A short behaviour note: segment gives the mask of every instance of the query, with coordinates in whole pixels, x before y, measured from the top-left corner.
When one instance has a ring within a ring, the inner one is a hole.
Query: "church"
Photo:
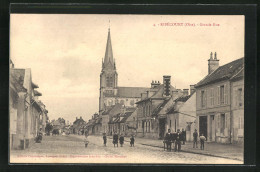
[[[100,86],[99,107],[99,113],[101,113],[109,107],[119,103],[124,105],[126,107],[135,107],[136,105],[135,103],[141,100],[141,93],[145,92],[150,89],[149,88],[143,87],[119,87],[118,84],[118,74],[116,70],[116,65],[115,60],[113,56],[112,45],[111,41],[110,28],[108,30],[108,34],[106,48],[104,60],[102,58],[102,68],[100,76]]]

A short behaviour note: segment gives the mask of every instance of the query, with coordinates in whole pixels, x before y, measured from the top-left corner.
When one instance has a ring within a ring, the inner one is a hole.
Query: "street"
[[[23,162],[29,162],[33,160],[34,163],[153,163],[153,164],[157,163],[184,164],[182,163],[205,164],[229,164],[231,163],[240,164],[243,162],[239,161],[202,155],[180,152],[169,152],[162,150],[164,149],[154,147],[137,144],[135,144],[135,147],[130,147],[129,142],[125,142],[124,147],[114,147],[110,138],[107,142],[107,147],[103,147],[103,141],[101,136],[88,136],[89,144],[87,148],[84,147],[83,136],[73,135],[68,136],[44,136],[42,142],[43,143],[35,143],[29,148],[25,150],[11,150],[10,162],[14,161],[22,163]]]

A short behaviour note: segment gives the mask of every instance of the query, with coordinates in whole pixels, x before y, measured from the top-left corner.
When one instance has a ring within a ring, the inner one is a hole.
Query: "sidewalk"
[[[185,145],[181,145],[181,148],[182,152],[192,153],[197,154],[211,156],[215,157],[226,158],[230,159],[243,161],[243,153],[244,147],[241,145],[221,144],[213,142],[205,142],[205,146],[204,150],[200,150],[200,144],[198,140],[198,148],[193,148],[193,143],[191,142],[186,142]],[[163,141],[164,140],[155,140],[143,138],[140,138],[136,137],[135,139],[135,143],[143,145],[155,147],[164,148]],[[125,137],[125,142],[130,142],[130,138],[129,137]],[[109,139],[112,139],[112,136],[108,136]],[[174,149],[174,145],[173,144],[172,149]]]

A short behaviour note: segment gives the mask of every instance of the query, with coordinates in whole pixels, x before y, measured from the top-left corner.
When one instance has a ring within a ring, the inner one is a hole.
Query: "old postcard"
[[[10,163],[105,163],[172,164],[244,164],[244,65],[245,17],[241,15],[127,15],[81,14],[10,14],[10,75],[9,102],[10,116],[9,143]]]

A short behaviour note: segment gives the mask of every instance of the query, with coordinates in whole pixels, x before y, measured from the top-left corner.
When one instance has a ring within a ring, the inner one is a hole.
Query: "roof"
[[[34,90],[33,91],[35,96],[42,96],[42,93],[38,92],[40,91]]]
[[[218,82],[224,80],[229,79],[233,76],[237,74],[243,68],[244,64],[244,58],[240,58],[240,59],[235,60],[218,68],[195,85],[196,88],[212,83]]]
[[[175,101],[178,102],[176,101],[186,102],[191,96],[192,95],[188,95],[186,96],[182,96],[176,99]]]
[[[129,117],[131,116],[133,112],[126,112],[124,117],[120,122],[120,123],[124,123],[128,118]]]
[[[27,90],[27,89],[23,87],[23,86],[24,81],[25,69],[10,69],[10,88],[17,92],[26,92]]]
[[[244,76],[244,66],[237,74],[233,75],[231,79],[233,80],[243,78]]]
[[[143,87],[117,87],[117,96],[120,97],[138,98],[142,97],[141,96],[141,93],[145,92],[149,90],[149,88]]]
[[[166,99],[153,110],[152,115],[157,115],[165,105],[169,102],[171,98],[167,99]]]
[[[32,82],[32,87],[34,88],[38,88],[40,87],[36,84]]]

